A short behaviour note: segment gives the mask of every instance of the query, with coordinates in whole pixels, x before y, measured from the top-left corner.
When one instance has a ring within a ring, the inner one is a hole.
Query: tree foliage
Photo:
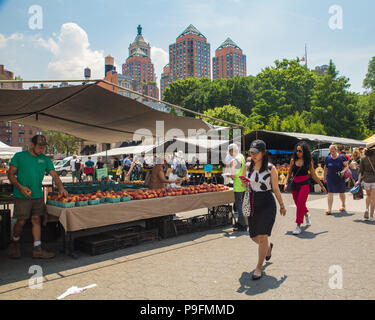
[[[363,82],[363,87],[370,90],[371,91],[375,91],[375,55],[370,61],[368,67],[368,71],[365,78]]]
[[[265,68],[255,76],[241,77],[235,77],[231,79],[204,79],[191,78],[176,81],[169,85],[164,92],[164,100],[184,107],[191,110],[209,115],[245,126],[247,131],[259,129],[321,134],[361,139],[365,137],[375,127],[375,98],[372,94],[360,95],[349,91],[349,79],[339,75],[332,60],[326,73],[319,74],[302,66],[298,59],[292,60],[275,61],[274,65]],[[374,76],[375,74],[375,58],[374,63]],[[372,79],[370,75],[366,77]]]
[[[50,130],[46,130],[42,133],[47,136],[47,141],[48,145],[47,150],[48,153],[60,153],[71,154],[75,152],[79,149],[82,140],[76,137],[63,133]]]

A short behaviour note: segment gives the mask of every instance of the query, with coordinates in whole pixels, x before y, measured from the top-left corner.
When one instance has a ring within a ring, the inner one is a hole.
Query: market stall
[[[271,162],[277,167],[279,178],[279,184],[284,186],[286,176],[288,172],[289,168],[290,159],[292,155],[294,147],[299,141],[306,141],[310,146],[311,150],[315,148],[319,149],[324,147],[327,148],[330,144],[335,144],[347,147],[356,147],[365,146],[366,142],[358,140],[339,137],[327,136],[315,134],[311,134],[287,132],[281,132],[261,130],[256,130],[245,135],[245,150],[248,150],[252,141],[258,139],[264,140],[270,153]],[[323,171],[321,160],[320,162],[319,157],[315,164],[316,166],[315,171],[320,179],[323,180],[322,170]],[[311,185],[311,189],[314,190],[315,186]]]
[[[101,143],[111,143],[134,139],[134,134],[141,132],[143,136],[153,142],[158,140],[158,136],[165,134],[170,130],[177,128],[183,135],[188,136],[191,131],[210,130],[211,128],[207,123],[199,119],[188,117],[182,117],[159,111],[133,99],[121,95],[100,86],[98,81],[92,84],[35,90],[16,90],[0,89],[0,121],[15,121],[19,123],[35,126],[44,129],[65,132],[80,138]],[[70,249],[73,245],[73,240],[77,232],[97,232],[97,228],[107,227],[114,228],[131,221],[147,220],[160,217],[164,217],[179,212],[201,208],[208,208],[234,202],[233,192],[228,190],[219,192],[166,196],[156,199],[133,200],[126,202],[98,204],[85,207],[76,207],[75,203],[71,202],[72,208],[64,208],[47,204],[49,215],[57,217],[64,228],[69,241]]]
[[[146,191],[140,190],[136,191],[124,202],[120,202],[120,197],[107,195],[110,202],[106,202],[99,204],[75,207],[73,202],[73,208],[63,208],[47,204],[48,214],[57,218],[65,230],[64,245],[64,251],[74,257],[76,257],[74,250],[74,240],[83,236],[93,234],[116,230],[123,228],[126,223],[145,220],[146,221],[156,218],[166,221],[172,215],[182,212],[203,208],[210,208],[230,204],[234,202],[234,192],[225,186],[220,187],[220,191],[216,191],[218,186],[211,186],[212,189],[203,187],[175,189],[147,190]],[[112,203],[117,198],[119,201],[116,203]],[[158,231],[162,234],[164,230]]]
[[[211,192],[177,196],[171,196],[156,198],[115,203],[105,203],[97,205],[91,205],[83,207],[66,208],[62,208],[55,206],[47,205],[48,213],[59,218],[59,220],[65,231],[70,232],[91,228],[109,225],[158,217],[181,212],[203,208],[208,208],[234,202],[234,194],[232,190],[217,192]]]

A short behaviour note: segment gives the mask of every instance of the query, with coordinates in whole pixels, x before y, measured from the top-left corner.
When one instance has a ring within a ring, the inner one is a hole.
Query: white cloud
[[[160,84],[160,77],[164,66],[169,63],[169,53],[161,48],[153,47],[151,47],[151,58],[154,65],[155,71],[157,78],[158,87]]]
[[[0,48],[5,48],[7,46],[7,42],[10,40],[15,40],[13,41],[22,40],[24,39],[24,35],[20,33],[13,33],[15,34],[11,34],[8,38],[6,37],[2,34],[0,34]]]
[[[0,48],[5,48],[6,46],[7,39],[6,38],[4,35],[0,34]]]
[[[89,67],[91,70],[92,79],[100,79],[104,77],[104,51],[91,50],[87,33],[81,27],[74,23],[65,23],[62,26],[56,40],[52,38],[45,40],[41,38],[37,39],[37,43],[48,50],[54,55],[48,65],[48,73],[50,78],[59,79],[82,79],[84,68]]]

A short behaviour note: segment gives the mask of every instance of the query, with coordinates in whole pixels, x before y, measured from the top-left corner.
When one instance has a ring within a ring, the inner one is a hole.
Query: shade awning
[[[22,90],[0,89],[0,121],[12,121],[45,129],[58,131],[70,134],[83,139],[97,142],[110,143],[133,139],[134,134],[137,130],[144,129],[145,135],[154,137],[161,132],[163,134],[172,129],[179,129],[188,137],[190,129],[201,130],[199,129],[210,130],[209,126],[199,119],[178,116],[156,110],[142,103],[116,93],[95,84],[82,85],[58,88],[31,90]],[[156,121],[161,121],[159,129],[156,128]]]
[[[297,143],[302,140],[307,141],[315,145],[332,144],[337,144],[354,147],[365,146],[366,142],[359,140],[352,139],[339,137],[327,136],[315,134],[296,133],[290,132],[281,132],[261,130],[257,130],[249,133],[245,136],[245,150],[249,150],[251,142],[256,139],[260,139],[265,141],[268,149],[292,150]]]
[[[371,136],[364,140],[364,142],[369,143],[375,142],[375,134]]]

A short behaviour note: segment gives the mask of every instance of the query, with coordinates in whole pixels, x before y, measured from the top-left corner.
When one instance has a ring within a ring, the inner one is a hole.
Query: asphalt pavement
[[[57,257],[47,261],[31,259],[31,244],[23,244],[23,257],[17,261],[7,258],[5,250],[0,250],[0,299],[33,299],[55,299],[72,286],[84,287],[93,284],[98,285],[81,293],[69,296],[63,299],[70,300],[95,299],[159,299],[166,300],[185,299],[189,300],[202,299],[248,300],[261,299],[294,299],[298,300],[313,299],[375,299],[375,248],[375,222],[363,221],[364,199],[354,201],[351,194],[347,194],[347,211],[343,213],[338,212],[340,204],[336,195],[332,215],[328,216],[324,214],[327,203],[326,195],[310,194],[307,205],[310,210],[312,223],[310,227],[302,226],[303,232],[296,236],[291,233],[295,227],[295,207],[290,194],[283,194],[287,209],[287,214],[284,218],[278,214],[272,234],[271,240],[274,244],[271,260],[265,264],[263,278],[257,281],[251,280],[251,274],[257,262],[257,247],[250,239],[247,232],[233,233],[230,226],[147,243],[97,256],[90,256],[81,252],[78,259],[74,259],[59,252],[62,243],[49,243],[45,245],[57,251]],[[37,271],[42,278],[36,279]],[[205,209],[196,213],[206,213]]]

